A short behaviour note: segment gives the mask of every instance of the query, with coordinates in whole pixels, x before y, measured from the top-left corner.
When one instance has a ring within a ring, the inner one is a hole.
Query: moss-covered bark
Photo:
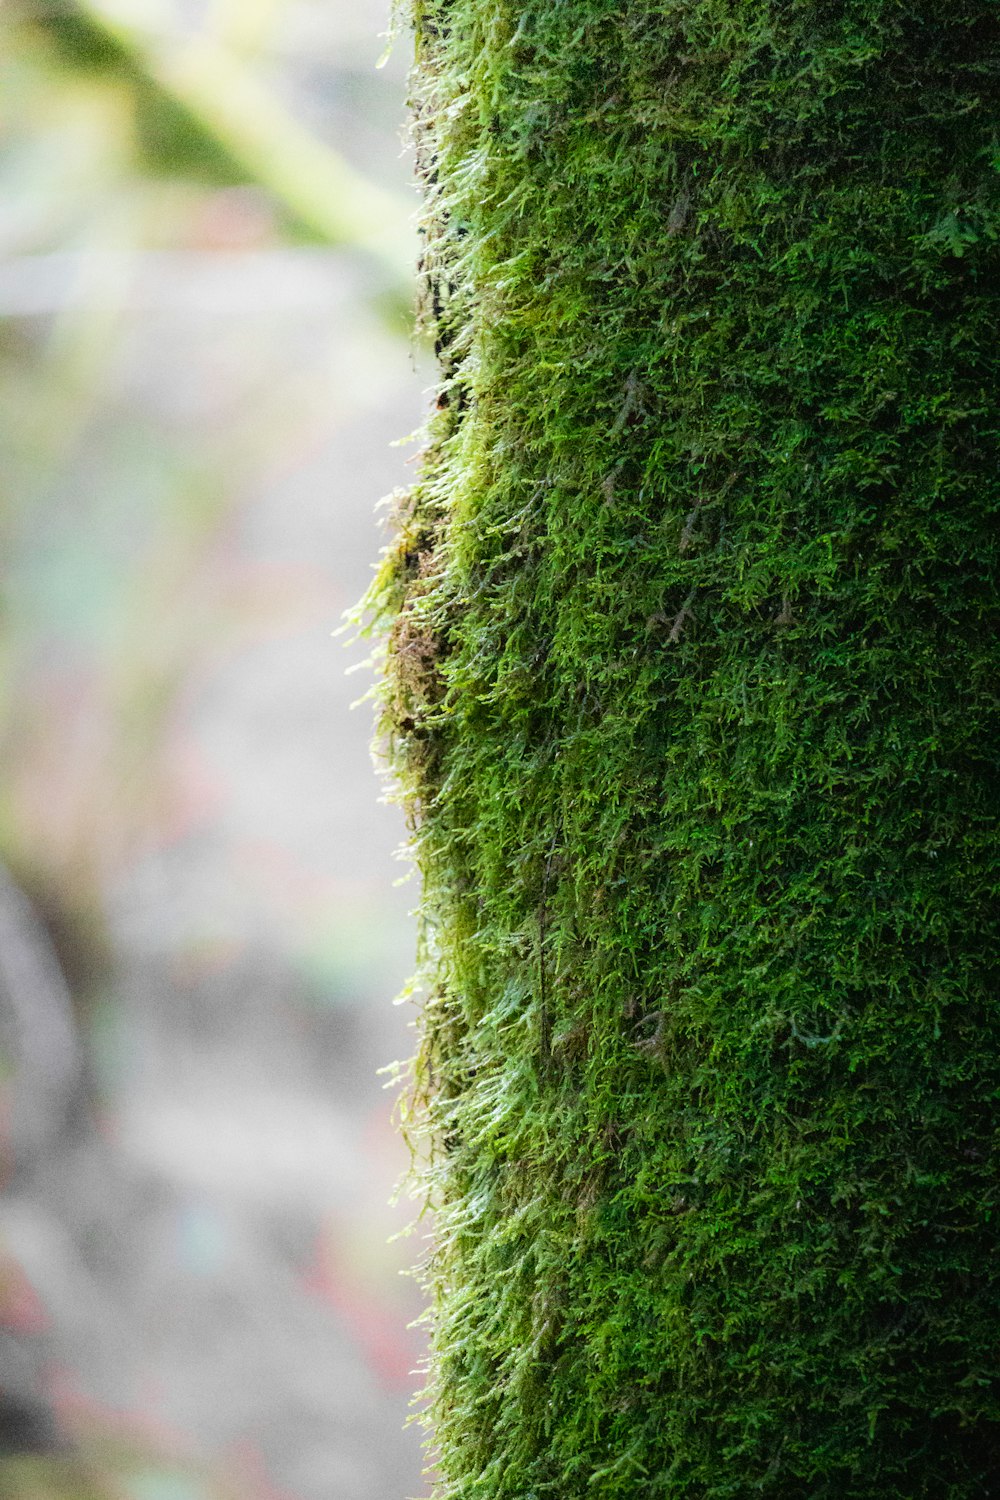
[[[1000,1494],[997,917],[998,185],[998,5],[980,0],[418,0],[418,147],[427,190],[427,300],[444,367],[422,478],[405,504],[380,596],[393,612],[385,718],[414,820],[425,893],[428,998],[416,1090],[437,1217],[434,1410],[443,1497],[467,1500],[668,1497],[967,1497]]]

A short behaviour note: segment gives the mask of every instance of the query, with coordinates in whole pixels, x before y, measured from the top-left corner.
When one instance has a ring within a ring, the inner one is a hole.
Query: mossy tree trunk
[[[454,1500],[773,1496],[879,1500],[1000,1495],[997,912],[998,90],[998,6],[979,0],[417,0],[417,130],[427,194],[427,298],[443,374],[420,481],[404,503],[379,598],[393,612],[385,715],[423,874],[427,986],[415,1091],[436,1218],[434,1419],[442,1496]]]

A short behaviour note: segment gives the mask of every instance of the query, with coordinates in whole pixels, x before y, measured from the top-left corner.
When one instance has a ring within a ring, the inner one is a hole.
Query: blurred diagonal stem
[[[372,184],[336,151],[298,123],[243,61],[206,33],[174,35],[137,24],[127,4],[96,0],[64,0],[59,9],[38,15],[42,22],[68,16],[99,43],[108,44],[143,81],[179,108],[212,148],[227,157],[241,173],[265,188],[302,228],[328,243],[351,246],[375,259],[397,281],[410,276],[411,257],[399,224],[407,222],[408,206],[403,199]]]

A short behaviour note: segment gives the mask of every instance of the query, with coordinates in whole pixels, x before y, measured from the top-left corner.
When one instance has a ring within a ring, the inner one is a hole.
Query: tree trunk
[[[977,0],[417,0],[417,135],[427,205],[425,279],[443,373],[420,480],[399,508],[399,535],[377,595],[392,614],[384,719],[412,818],[423,887],[426,998],[414,1096],[435,1219],[433,1420],[441,1497],[468,1500],[634,1500],[634,1496],[903,1499],[1000,1495],[998,1187],[997,683],[998,419],[998,6]]]

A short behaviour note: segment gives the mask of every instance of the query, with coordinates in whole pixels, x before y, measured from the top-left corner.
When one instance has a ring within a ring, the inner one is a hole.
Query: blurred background
[[[384,68],[387,0],[0,0],[0,1500],[401,1500],[424,1492],[417,1432],[403,1427],[421,1356],[413,1238],[393,1239],[413,1213],[388,1201],[406,1164],[380,1068],[411,1052],[409,1007],[392,1005],[412,962],[414,888],[394,855],[404,831],[371,766],[371,708],[349,709],[371,684],[365,649],[331,637],[366,586],[381,544],[376,501],[401,483],[431,376],[410,335],[410,268],[417,259],[409,162],[401,146],[409,46],[403,35]]]

